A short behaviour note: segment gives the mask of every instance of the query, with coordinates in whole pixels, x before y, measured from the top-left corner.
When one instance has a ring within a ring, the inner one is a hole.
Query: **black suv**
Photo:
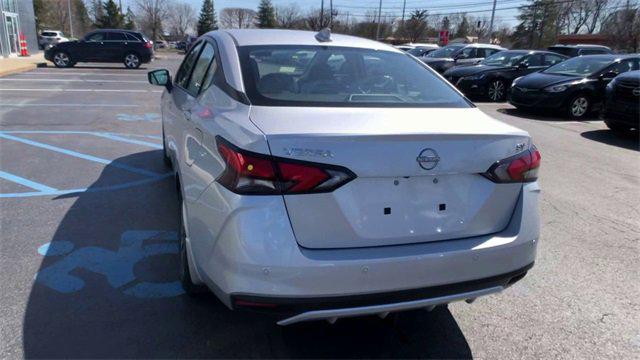
[[[138,68],[143,63],[147,63],[151,61],[153,57],[153,43],[140,32],[114,29],[100,29],[89,33],[80,40],[75,41],[63,42],[53,46],[45,51],[45,58],[53,62],[55,66],[61,68],[74,66],[78,62],[120,62],[124,63],[125,67],[132,69]]]
[[[573,57],[585,55],[594,55],[609,54],[613,54],[613,51],[608,47],[600,45],[581,44],[573,45],[569,45],[560,44],[548,47],[547,50],[561,54],[569,57]]]
[[[607,86],[606,91],[606,97],[604,111],[604,117],[606,125],[611,129],[617,131],[625,131],[633,128],[640,129],[640,71],[631,71],[622,74],[613,79]]]

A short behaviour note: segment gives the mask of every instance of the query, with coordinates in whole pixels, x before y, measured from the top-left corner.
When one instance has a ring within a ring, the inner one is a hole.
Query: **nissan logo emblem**
[[[440,158],[435,150],[430,148],[425,148],[427,149],[422,150],[416,159],[421,168],[426,170],[430,170],[436,167],[440,160]]]

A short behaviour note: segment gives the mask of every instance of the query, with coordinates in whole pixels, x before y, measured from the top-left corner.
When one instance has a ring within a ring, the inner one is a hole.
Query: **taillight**
[[[228,189],[238,194],[257,195],[302,194],[330,192],[356,178],[355,174],[346,168],[334,165],[314,163],[284,158],[280,158],[252,152],[240,149],[218,135],[216,138],[218,150],[226,165],[225,171],[218,177],[217,181]]]
[[[152,43],[150,41],[146,41],[148,42],[145,42],[144,47],[150,49],[152,48]]]
[[[507,183],[530,182],[537,180],[538,171],[541,161],[541,157],[540,153],[535,146],[531,146],[531,148],[514,156],[498,161],[491,166],[488,171],[482,174],[489,179],[497,183]]]

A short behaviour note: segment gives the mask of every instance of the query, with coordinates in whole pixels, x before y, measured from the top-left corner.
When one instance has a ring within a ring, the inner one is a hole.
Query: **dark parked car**
[[[513,81],[509,97],[509,102],[516,107],[523,109],[546,108],[562,110],[569,116],[573,118],[584,118],[592,111],[597,109],[604,99],[606,85],[619,74],[634,70],[638,70],[640,66],[640,55],[589,55],[575,57],[560,63],[542,71],[524,76]]]
[[[75,41],[63,42],[56,45],[45,51],[45,58],[53,62],[56,67],[72,67],[78,62],[120,62],[124,63],[125,67],[133,69],[137,68],[143,63],[147,63],[151,61],[153,57],[153,46],[151,41],[145,37],[142,33],[134,31],[111,29],[100,29],[86,34],[83,39]]]
[[[547,50],[561,54],[569,57],[573,57],[586,55],[613,54],[613,51],[608,47],[600,45],[581,44],[575,45],[567,45],[560,44],[548,47]]]
[[[539,71],[566,60],[566,56],[544,51],[522,50],[509,50],[500,52],[488,57],[475,66],[457,66],[445,71],[444,77],[466,95],[470,97],[480,97],[487,98],[493,101],[504,101],[511,83],[515,78]]]
[[[603,113],[606,125],[611,129],[617,131],[627,131],[633,128],[640,129],[640,71],[631,71],[622,74],[613,79],[606,87],[606,96],[604,109]]]
[[[419,59],[438,72],[443,73],[447,70],[455,66],[464,65],[473,65],[478,63],[485,58],[506,49],[496,45],[486,44],[452,44],[436,50]]]

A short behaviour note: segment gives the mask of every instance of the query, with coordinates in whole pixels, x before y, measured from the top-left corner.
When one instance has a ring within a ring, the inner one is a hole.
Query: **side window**
[[[112,41],[127,41],[127,39],[124,33],[118,32],[111,32],[107,33],[107,40]]]
[[[476,48],[466,48],[462,50],[461,54],[461,58],[475,58],[477,53]]]
[[[581,55],[587,55],[602,54],[606,54],[607,52],[603,50],[597,49],[583,49],[579,51],[580,56]]]
[[[207,73],[214,58],[215,53],[212,45],[208,43],[205,43],[204,48],[201,53],[196,63],[188,84],[187,90],[192,96],[197,96],[201,90],[205,76]]]
[[[179,86],[186,89],[189,79],[189,77],[194,66],[202,46],[202,42],[194,45],[190,52],[186,55],[176,75],[175,81],[174,83]]]
[[[542,60],[542,55],[540,54],[534,54],[529,56],[528,56],[525,62],[527,63],[529,67],[535,67],[542,66],[543,61]]]
[[[105,33],[103,32],[99,32],[91,34],[87,37],[86,41],[99,42],[104,41],[105,39]]]
[[[609,68],[608,71],[611,71],[616,73],[619,74],[636,69],[637,69],[637,61],[635,65],[633,60],[632,62],[632,58],[627,60],[623,60]]]
[[[544,59],[544,66],[551,66],[559,63],[565,60],[561,57],[556,55],[550,54],[545,54]]]

